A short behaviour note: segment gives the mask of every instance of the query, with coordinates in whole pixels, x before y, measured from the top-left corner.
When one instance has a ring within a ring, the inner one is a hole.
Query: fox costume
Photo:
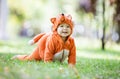
[[[29,55],[19,55],[15,56],[16,59],[23,60],[43,60],[45,62],[49,62],[57,60],[61,62],[63,62],[68,56],[68,64],[72,64],[75,65],[76,61],[76,48],[75,43],[73,38],[69,36],[73,33],[72,32],[73,30],[74,25],[73,27],[72,17],[70,15],[66,16],[63,14],[61,14],[57,17],[51,18],[51,21],[53,25],[52,26],[52,32],[50,33],[41,33],[35,36],[30,42],[31,44],[38,43],[38,44],[34,51]],[[57,29],[60,24],[63,24],[64,23],[68,24],[71,30],[71,31],[70,35],[68,36],[66,41],[64,42],[60,36],[57,32]]]

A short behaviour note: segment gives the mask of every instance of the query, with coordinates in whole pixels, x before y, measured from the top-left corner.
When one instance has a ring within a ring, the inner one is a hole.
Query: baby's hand
[[[78,79],[80,79],[79,73],[76,67],[74,66],[76,65],[70,64],[69,63],[69,68],[72,69],[72,70],[75,74],[77,78]]]
[[[69,68],[73,68],[76,67],[72,64],[69,64],[68,66]]]
[[[34,40],[30,40],[28,43],[29,45],[33,45],[34,44]]]

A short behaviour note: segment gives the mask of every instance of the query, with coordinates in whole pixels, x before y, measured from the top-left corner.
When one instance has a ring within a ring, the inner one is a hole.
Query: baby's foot
[[[11,58],[12,60],[17,59],[18,59],[18,56],[16,55]]]

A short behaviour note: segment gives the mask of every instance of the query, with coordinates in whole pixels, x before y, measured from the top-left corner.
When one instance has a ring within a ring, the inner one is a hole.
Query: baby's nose
[[[65,27],[64,25],[63,29],[67,29],[66,25]]]

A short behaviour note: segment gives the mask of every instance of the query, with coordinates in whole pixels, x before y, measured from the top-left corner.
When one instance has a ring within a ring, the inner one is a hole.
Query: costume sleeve
[[[75,65],[76,61],[76,48],[75,43],[73,38],[70,44],[71,44],[71,46],[70,53],[68,59],[68,63],[71,64]]]
[[[51,62],[53,58],[54,52],[55,51],[54,42],[53,38],[48,38],[46,45],[44,57],[44,62]]]
[[[38,42],[39,39],[44,35],[45,35],[45,33],[41,33],[37,35],[33,38],[34,42],[34,43]]]

